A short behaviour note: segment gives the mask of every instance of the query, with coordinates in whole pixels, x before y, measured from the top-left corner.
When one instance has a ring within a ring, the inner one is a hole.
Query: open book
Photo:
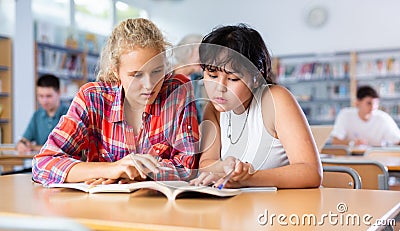
[[[75,189],[90,193],[100,193],[121,192],[128,193],[133,192],[140,189],[152,189],[160,192],[166,196],[170,200],[174,200],[179,195],[185,192],[194,192],[198,193],[207,194],[220,197],[229,197],[237,195],[244,191],[248,192],[253,191],[252,188],[234,189],[230,189],[224,188],[220,189],[207,186],[193,186],[188,184],[190,183],[183,181],[144,181],[140,182],[136,182],[128,184],[115,184],[101,185],[91,186],[84,183],[54,183],[47,186],[50,188],[66,188]],[[276,191],[276,187],[263,187],[261,191]],[[260,191],[261,188],[254,188],[254,191]]]
[[[204,186],[193,186],[188,184],[190,183],[183,181],[144,181],[140,182],[136,182],[128,184],[115,184],[101,185],[91,186],[84,183],[61,183],[51,184],[47,187],[54,188],[68,188],[75,189],[90,193],[99,193],[122,192],[129,193],[141,189],[152,189],[160,192],[166,196],[169,200],[173,200],[180,194],[184,192],[195,192],[213,195],[215,196],[224,197],[234,196],[242,192],[238,189],[220,189]]]

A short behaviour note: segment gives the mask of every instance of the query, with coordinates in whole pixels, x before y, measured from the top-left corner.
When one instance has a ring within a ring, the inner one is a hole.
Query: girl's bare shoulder
[[[267,87],[266,87],[263,92],[262,99],[265,102],[271,102],[271,100],[276,103],[277,102],[292,101],[294,98],[290,91],[286,88],[280,85],[271,85]]]

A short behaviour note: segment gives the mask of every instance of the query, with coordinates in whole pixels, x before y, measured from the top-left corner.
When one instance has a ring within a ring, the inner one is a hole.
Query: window
[[[59,45],[64,45],[67,37],[72,35],[76,40],[80,40],[80,36],[87,33],[99,36],[108,36],[111,32],[114,25],[127,18],[131,18],[142,17],[147,18],[148,16],[146,11],[128,4],[129,2],[121,0],[118,1],[110,0],[32,0],[32,5],[33,15],[35,22],[35,37],[37,41],[46,42]],[[113,9],[115,9],[115,22],[113,18]],[[115,7],[112,6],[115,1]],[[99,44],[99,48],[103,45]],[[99,43],[102,41],[98,40]],[[4,3],[0,0],[2,4]]]
[[[32,6],[33,16],[35,21],[50,22],[55,25],[62,26],[69,26],[70,22],[69,15],[69,0],[32,0]]]
[[[95,1],[91,0],[74,0],[75,6],[75,21],[76,29],[82,31],[86,31],[98,34],[104,35],[108,35],[112,29],[112,0],[99,0]]]
[[[148,18],[147,12],[145,10],[134,7],[131,6],[126,3],[121,1],[117,1],[116,4],[116,24],[128,18],[136,18],[140,17],[144,18]]]
[[[11,36],[14,34],[15,18],[15,2],[13,1],[0,1],[0,35],[4,35]]]
[[[53,44],[64,45],[67,34],[65,28],[68,28],[70,24],[69,10],[69,0],[32,0],[32,14],[34,19],[35,25],[35,37],[36,41],[44,42]]]

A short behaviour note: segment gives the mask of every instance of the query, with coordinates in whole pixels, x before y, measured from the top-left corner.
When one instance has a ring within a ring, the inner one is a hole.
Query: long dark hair
[[[244,24],[239,24],[235,26],[225,26],[217,27],[203,38],[199,48],[199,53],[201,66],[203,69],[223,69],[229,63],[234,70],[242,70],[244,68],[251,72],[257,71],[265,79],[267,84],[275,84],[275,78],[271,66],[271,57],[265,44],[260,34],[255,30]],[[221,61],[221,53],[225,57]]]

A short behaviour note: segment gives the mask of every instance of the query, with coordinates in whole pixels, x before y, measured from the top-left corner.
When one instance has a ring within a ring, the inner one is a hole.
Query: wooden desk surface
[[[361,146],[357,146],[350,148],[350,150],[352,155],[362,155],[368,151],[372,149],[377,149],[386,150],[384,149],[391,150],[399,150],[400,152],[400,145],[394,145],[378,147],[371,146],[365,145],[359,145]]]
[[[361,155],[353,156],[335,156],[331,155],[327,158],[341,159],[356,160],[363,160],[361,159],[368,160],[372,160],[377,161],[381,163],[385,166],[387,167],[388,171],[400,171],[400,159],[399,157],[389,156],[365,156]]]
[[[244,193],[228,199],[212,198],[181,198],[174,201],[169,201],[164,197],[145,190],[140,190],[130,194],[117,193],[107,194],[88,194],[78,191],[66,189],[49,189],[32,182],[30,173],[18,175],[0,176],[0,215],[25,216],[59,216],[72,218],[94,229],[101,230],[126,230],[130,229],[143,230],[291,230],[336,230],[344,228],[348,230],[365,230],[369,227],[361,220],[364,215],[373,216],[369,221],[373,224],[377,219],[386,218],[392,218],[400,213],[400,192],[371,190],[327,189],[280,190],[273,192]],[[354,213],[361,218],[360,226],[344,222],[345,226],[338,227],[327,218],[323,219],[323,215],[335,214],[339,217]],[[305,225],[295,226],[290,224],[289,217],[301,217],[305,214],[312,214],[316,216],[318,222],[322,222],[321,226],[306,223]],[[288,227],[278,224],[276,217],[282,214],[287,216]],[[264,217],[270,218],[274,213],[276,215],[271,225],[271,219],[266,222]],[[259,224],[258,217],[268,212],[267,216],[261,216],[260,223],[265,222],[264,226]],[[341,209],[347,207],[347,212],[340,213]]]
[[[28,153],[12,154],[4,153],[6,154],[1,153],[1,150],[0,153],[0,160],[7,159],[29,159],[34,157],[36,155],[34,154]]]
[[[11,171],[13,170],[14,166],[23,166],[26,159],[31,159],[34,157],[35,153],[19,153],[15,150],[2,150],[0,147],[0,167],[2,167],[4,172]]]
[[[388,168],[388,171],[400,171],[400,159],[399,157],[389,156],[365,156],[366,159],[369,159],[374,160],[380,162]]]

